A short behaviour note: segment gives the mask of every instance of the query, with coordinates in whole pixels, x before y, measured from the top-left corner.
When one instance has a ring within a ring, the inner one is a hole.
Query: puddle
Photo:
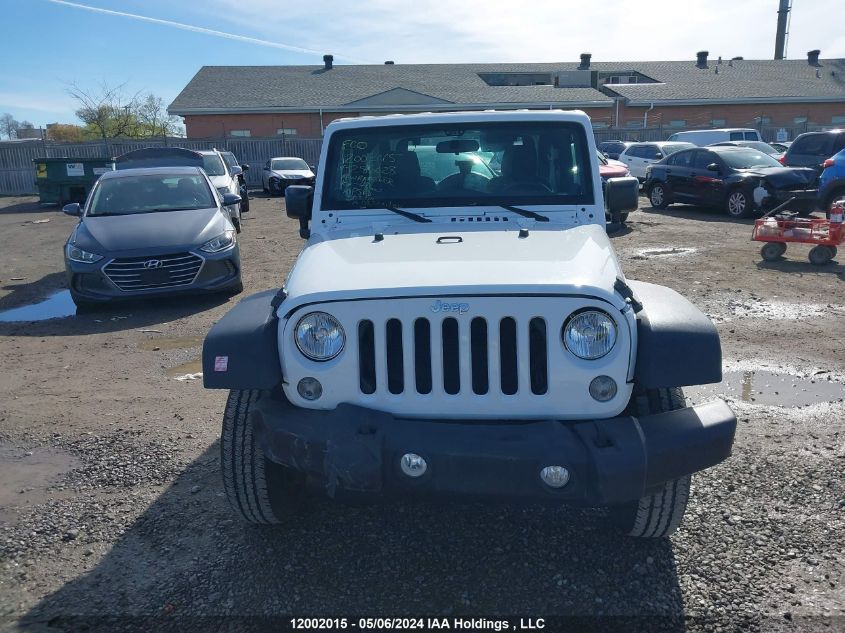
[[[821,403],[841,401],[845,396],[845,385],[828,379],[823,375],[804,377],[762,370],[724,372],[722,383],[715,385],[706,385],[688,389],[694,402],[701,402],[721,395],[735,400],[758,405],[790,407],[804,407]]]
[[[165,375],[176,380],[185,381],[196,380],[202,377],[202,359],[195,359],[195,360],[172,367],[165,371]]]
[[[35,448],[30,451],[10,446],[2,446],[0,450],[0,522],[13,518],[3,510],[14,506],[33,505],[43,503],[58,496],[47,489],[60,481],[61,476],[79,466],[79,460],[68,452],[49,448]]]
[[[688,255],[696,252],[697,249],[686,247],[667,247],[661,248],[645,249],[638,251],[638,258],[661,257],[667,257]]]
[[[138,344],[138,349],[146,351],[160,351],[182,349],[201,346],[203,342],[203,337],[160,337],[145,339]]]
[[[62,290],[52,295],[40,302],[16,308],[0,311],[0,322],[27,322],[40,321],[59,318],[65,318],[76,314],[76,307],[71,298],[69,290]]]

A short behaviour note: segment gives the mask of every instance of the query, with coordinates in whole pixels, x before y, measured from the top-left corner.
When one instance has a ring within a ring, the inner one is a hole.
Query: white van
[[[757,130],[746,128],[725,128],[721,129],[700,130],[679,132],[672,135],[666,140],[671,141],[680,141],[692,143],[698,146],[706,146],[717,142],[746,140],[757,141],[763,140]]]

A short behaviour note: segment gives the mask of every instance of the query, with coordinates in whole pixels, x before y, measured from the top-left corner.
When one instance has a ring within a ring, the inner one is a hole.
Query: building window
[[[237,137],[251,137],[251,130],[247,129],[236,129],[229,132],[230,136]]]
[[[291,136],[297,134],[297,130],[294,128],[279,128],[275,131],[277,136]]]
[[[686,120],[670,120],[669,123],[669,127],[674,128],[685,128],[687,125]]]
[[[796,124],[804,124],[808,122],[808,117],[804,116],[800,116],[798,117],[794,117],[793,119],[793,123]]]
[[[832,116],[831,121],[832,124],[845,124],[845,116],[841,115],[834,115],[836,116]]]
[[[759,116],[754,118],[755,124],[764,125],[770,125],[771,123],[771,117],[767,116]]]
[[[711,122],[711,126],[716,127],[723,127],[727,124],[725,119],[711,119],[710,124]]]

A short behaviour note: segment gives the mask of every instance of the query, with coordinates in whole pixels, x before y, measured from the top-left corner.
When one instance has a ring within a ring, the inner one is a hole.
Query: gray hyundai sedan
[[[81,218],[65,244],[65,263],[70,294],[78,307],[85,307],[112,300],[196,292],[240,292],[242,288],[239,248],[235,229],[224,207],[239,203],[239,196],[219,193],[211,184],[206,174],[198,167],[162,167],[113,171],[103,174],[93,188],[84,206],[76,203],[65,206],[63,212]]]

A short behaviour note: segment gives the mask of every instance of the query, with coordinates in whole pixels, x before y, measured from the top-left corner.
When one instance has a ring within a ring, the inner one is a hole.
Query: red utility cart
[[[845,231],[843,231],[843,207],[842,203],[836,203],[830,210],[829,219],[813,218],[802,218],[791,215],[775,215],[769,214],[755,221],[751,240],[765,242],[761,249],[761,257],[768,262],[780,259],[786,251],[788,243],[803,243],[815,245],[809,252],[808,260],[815,265],[824,265],[837,255],[837,247],[845,241]]]

